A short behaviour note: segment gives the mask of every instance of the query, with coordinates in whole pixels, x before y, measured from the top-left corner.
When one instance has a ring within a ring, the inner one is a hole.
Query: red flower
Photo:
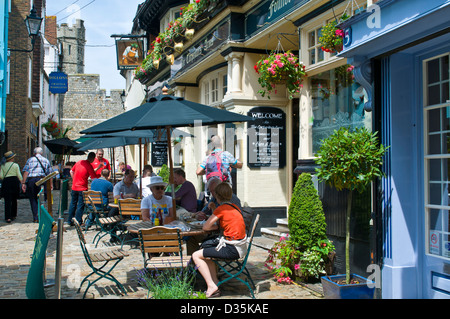
[[[158,43],[161,43],[161,41],[160,37],[156,37],[155,41]]]

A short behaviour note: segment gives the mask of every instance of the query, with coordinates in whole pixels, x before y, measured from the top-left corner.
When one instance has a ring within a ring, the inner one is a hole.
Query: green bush
[[[311,175],[307,173],[302,173],[297,180],[289,207],[288,223],[289,229],[290,239],[300,251],[306,251],[317,245],[319,241],[327,239],[326,234],[326,223],[322,203],[313,184]]]
[[[170,173],[168,166],[165,164],[164,163],[161,167],[160,171],[158,173],[159,176],[162,177],[164,182],[169,183]]]

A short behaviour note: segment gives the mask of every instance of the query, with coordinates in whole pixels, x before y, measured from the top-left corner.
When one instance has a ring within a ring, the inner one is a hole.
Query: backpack
[[[213,177],[217,177],[218,178],[222,181],[228,181],[229,176],[227,171],[223,165],[222,164],[221,156],[220,156],[222,152],[217,152],[219,153],[213,153],[208,156],[206,161],[206,165],[205,169],[206,173],[206,179],[208,180]]]

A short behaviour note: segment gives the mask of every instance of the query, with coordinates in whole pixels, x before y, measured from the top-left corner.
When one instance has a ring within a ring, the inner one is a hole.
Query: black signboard
[[[255,119],[250,125],[249,121],[248,134],[247,165],[252,168],[263,167],[283,168],[286,164],[286,115],[281,109],[273,107],[255,107],[246,114]]]
[[[164,164],[168,165],[166,164],[168,163],[167,146],[167,142],[164,142],[158,141],[156,142],[152,142],[152,146],[151,165],[153,166],[160,167]]]

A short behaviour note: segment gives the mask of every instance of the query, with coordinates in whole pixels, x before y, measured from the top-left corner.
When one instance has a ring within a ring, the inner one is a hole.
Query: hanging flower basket
[[[335,53],[342,51],[343,47],[343,41],[344,33],[342,29],[337,26],[337,21],[331,21],[323,27],[321,31],[321,35],[319,38],[319,42],[321,45],[321,49],[325,52]]]
[[[298,93],[302,85],[302,80],[306,75],[304,63],[299,62],[299,58],[289,51],[285,53],[272,52],[268,57],[264,57],[258,61],[254,67],[255,70],[259,75],[258,81],[262,88],[262,89],[257,92],[264,97],[267,93],[270,100],[270,95],[275,89],[278,84],[285,84],[288,91],[289,98],[292,99],[294,94]]]
[[[49,120],[41,125],[41,126],[46,129],[46,131],[50,133],[54,131],[57,128],[58,124],[57,122],[53,120],[53,115],[52,115],[47,119]]]

